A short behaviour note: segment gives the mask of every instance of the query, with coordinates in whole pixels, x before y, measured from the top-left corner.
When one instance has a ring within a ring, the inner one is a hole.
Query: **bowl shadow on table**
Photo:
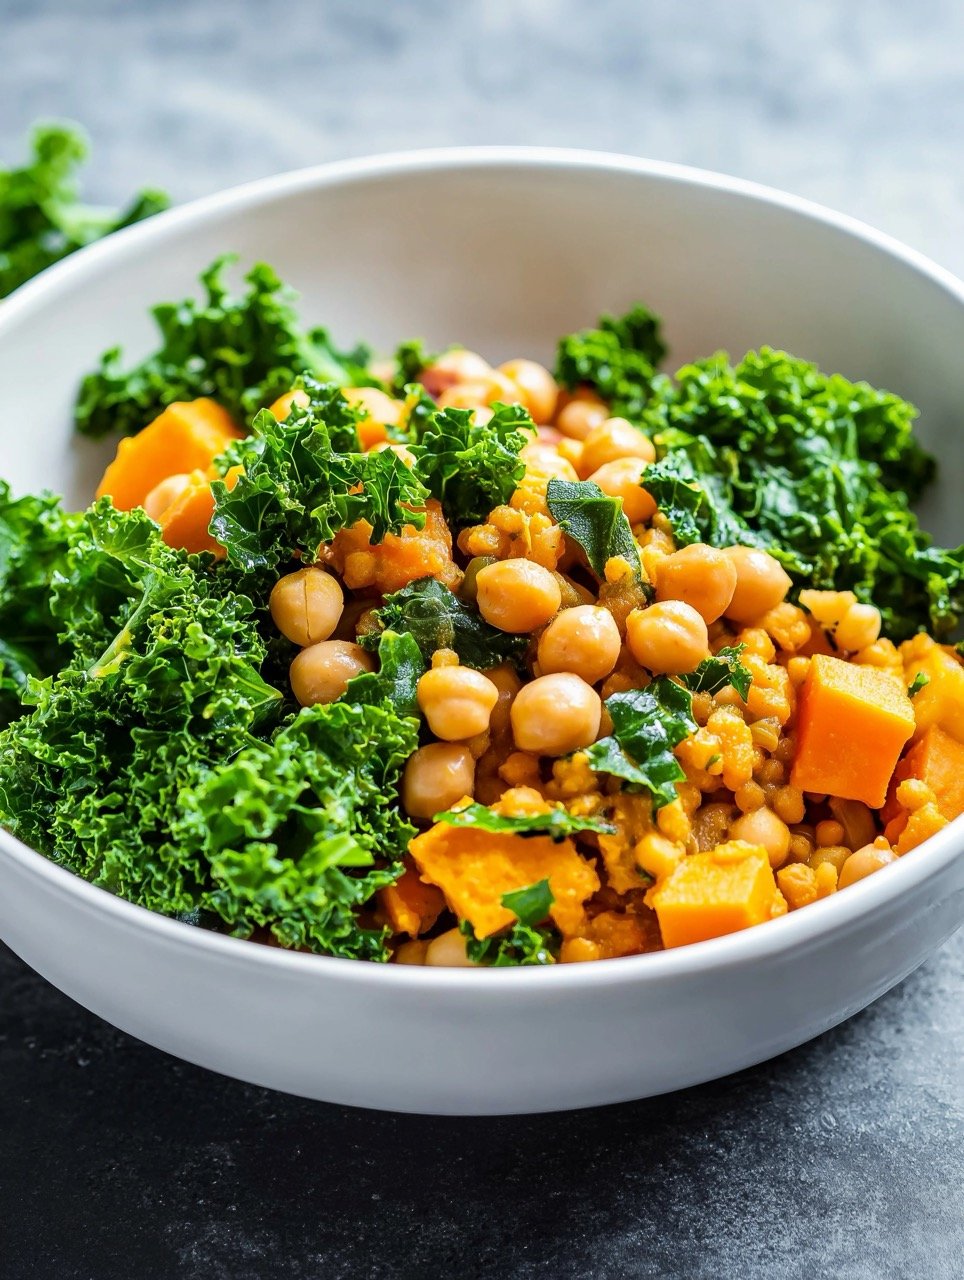
[[[626,1251],[644,1248],[648,1275],[719,1276],[732,1249],[740,1251],[742,1275],[788,1274],[820,1226],[822,1259],[831,1253],[837,1270],[857,1257],[856,1222],[882,1213],[897,1192],[879,1189],[904,1166],[927,1165],[924,1178],[898,1194],[905,1214],[919,1198],[922,1228],[934,1210],[928,1194],[961,1174],[953,1154],[932,1152],[915,1132],[911,1089],[944,1070],[944,1063],[901,1050],[902,1025],[929,1023],[934,961],[863,1013],[822,1037],[760,1067],[661,1098],[574,1113],[473,1119],[434,1118],[331,1107],[239,1084],[158,1053],[99,1022],[7,957],[16,966],[4,988],[5,1036],[0,1037],[0,1183],[19,1189],[18,1218],[3,1229],[29,1251],[57,1250],[58,1223],[78,1248],[80,1223],[92,1232],[83,1245],[88,1266],[122,1248],[189,1274],[232,1277],[284,1275],[348,1274],[444,1275],[472,1260],[467,1274],[622,1275]],[[935,1121],[964,1136],[964,1117],[944,1113],[940,1096],[916,1099]],[[322,1270],[285,1271],[279,1263],[295,1255],[316,1259]],[[936,1060],[949,1050],[934,1031]]]

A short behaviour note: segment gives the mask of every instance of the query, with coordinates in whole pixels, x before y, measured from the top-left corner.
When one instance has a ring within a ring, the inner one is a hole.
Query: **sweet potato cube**
[[[883,806],[889,783],[902,748],[914,731],[914,709],[901,682],[885,670],[845,662],[832,656],[817,655],[812,658],[808,675],[801,689],[798,710],[795,758],[791,778],[791,784],[805,791],[861,801],[874,809]]]
[[[121,510],[130,510],[141,504],[152,489],[168,476],[206,469],[231,441],[241,436],[229,414],[213,400],[200,398],[190,402],[176,402],[170,405],[149,425],[136,435],[121,440],[114,459],[107,468],[96,492],[97,497],[109,495],[115,507]]]
[[[432,927],[445,906],[445,900],[440,890],[434,885],[424,883],[410,858],[405,858],[406,868],[396,883],[378,891],[378,900],[394,932],[416,937]]]
[[[516,916],[502,904],[502,895],[548,878],[554,901],[549,914],[564,936],[576,933],[584,923],[583,904],[600,886],[593,866],[581,857],[570,840],[555,843],[548,837],[524,837],[514,833],[493,833],[439,823],[411,841],[409,848],[421,876],[441,889],[450,908],[462,920],[470,921],[478,938],[486,937],[513,923]]]
[[[954,655],[935,643],[925,654],[905,665],[905,676],[909,687],[917,675],[924,674],[928,681],[913,697],[913,707],[917,729],[916,736],[922,736],[933,725],[937,725],[960,743],[964,741],[964,668]]]
[[[210,552],[220,558],[225,554],[224,549],[209,532],[209,526],[214,513],[215,502],[211,486],[212,472],[193,471],[190,477],[190,482],[160,515],[158,521],[164,541],[170,546],[193,553]],[[230,468],[223,478],[228,490],[234,487],[243,468],[236,466]]]
[[[647,894],[646,902],[655,909],[664,946],[670,948],[729,934],[766,921],[786,912],[786,904],[777,889],[767,853],[762,847],[739,841],[731,841],[706,852],[686,856],[666,878]]]
[[[931,725],[897,765],[883,815],[884,821],[890,821],[902,811],[894,794],[899,783],[911,778],[919,779],[933,791],[939,811],[949,822],[964,813],[964,746],[936,725]]]

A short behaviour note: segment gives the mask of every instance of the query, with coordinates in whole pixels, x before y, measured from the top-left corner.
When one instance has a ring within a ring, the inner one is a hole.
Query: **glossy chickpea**
[[[573,440],[584,441],[592,430],[602,425],[608,417],[608,410],[603,401],[595,395],[578,394],[559,410],[556,419],[556,426],[563,435]]]
[[[523,447],[519,457],[525,462],[527,471],[540,476],[574,481],[578,479],[577,472],[571,463],[561,455],[553,445],[537,440]]]
[[[529,560],[515,558],[500,561],[482,568],[476,575],[477,604],[480,612],[485,620],[502,631],[513,633],[528,633],[545,624],[560,608],[562,595],[559,584],[551,571]]]
[[[640,665],[657,674],[682,674],[692,671],[708,654],[708,635],[706,623],[700,614],[691,606],[683,602],[674,600],[654,603],[647,608],[632,610],[627,619],[627,641],[631,652]]]
[[[833,639],[838,648],[850,652],[857,652],[875,643],[879,637],[882,623],[881,614],[877,608],[869,604],[855,603],[848,608],[833,632]]]
[[[593,482],[607,495],[621,499],[625,514],[631,525],[650,520],[657,510],[656,502],[642,485],[642,479],[647,463],[637,456],[615,459],[602,465],[588,477]]]
[[[732,546],[724,549],[724,553],[730,560],[736,571],[736,584],[731,601],[725,611],[725,616],[736,622],[750,622],[762,616],[782,602],[791,585],[791,579],[776,559],[764,551],[750,547]]]
[[[593,688],[578,676],[570,673],[554,673],[539,677],[522,687],[512,704],[510,715],[514,739],[518,749],[538,755],[560,756],[590,745],[597,737],[600,725],[602,704],[599,696]]]
[[[457,927],[440,935],[429,942],[425,952],[423,962],[426,966],[437,967],[474,967],[467,954],[467,939]]]
[[[486,677],[491,680],[498,690],[498,701],[491,714],[489,728],[493,735],[506,734],[510,728],[510,712],[512,704],[523,684],[512,664],[506,663],[497,667],[488,669],[485,673]]]
[[[342,588],[332,575],[319,568],[311,566],[286,575],[276,581],[269,598],[269,607],[275,626],[292,642],[304,648],[328,639],[336,629],[343,613],[344,603]]]
[[[621,637],[615,620],[609,610],[593,605],[581,605],[563,610],[547,625],[538,642],[538,662],[542,674],[569,672],[592,684],[605,678],[615,667],[621,649]]]
[[[761,807],[739,817],[731,826],[729,830],[730,838],[761,846],[766,850],[771,866],[775,868],[781,867],[789,856],[790,834],[788,826],[769,808]]]
[[[694,543],[660,559],[656,566],[656,597],[658,601],[675,600],[687,603],[699,613],[706,623],[713,623],[724,614],[732,599],[737,584],[737,570],[731,559],[722,551],[700,543]]]
[[[480,355],[464,348],[455,348],[442,354],[422,371],[419,379],[431,396],[437,397],[445,390],[460,383],[469,382],[484,382],[491,371],[491,365]]]
[[[154,486],[145,497],[143,507],[146,513],[151,519],[158,521],[164,513],[173,503],[192,483],[190,474],[184,473],[179,473],[167,477]]]
[[[586,436],[580,465],[583,476],[589,476],[607,463],[623,458],[639,458],[648,463],[655,460],[655,449],[650,439],[626,419],[616,417],[606,419]]]
[[[554,415],[558,396],[558,387],[549,370],[535,361],[524,359],[514,359],[499,366],[498,371],[510,379],[519,389],[519,398],[537,424],[550,423]]]
[[[472,738],[488,730],[491,714],[500,696],[497,687],[481,673],[470,668],[456,665],[436,666],[424,673],[418,682],[417,691],[418,702],[432,733],[438,738],[451,742]]]
[[[293,660],[289,672],[289,679],[295,697],[302,707],[334,702],[345,692],[349,681],[363,672],[374,670],[375,664],[372,656],[357,644],[339,640],[326,640],[303,649]]]
[[[511,404],[519,401],[519,390],[515,383],[497,370],[490,370],[484,379],[460,382],[441,392],[437,399],[438,408],[459,408],[476,409],[499,402]]]
[[[465,796],[472,796],[474,787],[475,761],[469,748],[459,743],[434,742],[420,748],[409,758],[404,771],[402,789],[403,805],[409,816],[420,819],[432,819],[437,812],[449,809]]]
[[[884,841],[879,845],[875,842],[853,852],[841,865],[838,881],[838,888],[843,889],[872,874],[887,865],[896,861],[898,857]]]

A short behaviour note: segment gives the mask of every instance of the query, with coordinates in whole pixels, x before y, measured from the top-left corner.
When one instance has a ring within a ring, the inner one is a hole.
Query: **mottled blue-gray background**
[[[666,1099],[568,1116],[476,1121],[429,1120],[354,1112],[300,1102],[221,1080],[140,1046],[60,997],[6,952],[0,953],[0,1272],[7,1280],[177,1276],[225,1279],[375,1277],[838,1277],[842,1280],[959,1277],[964,1253],[964,940],[960,936],[899,988],[848,1024],[767,1066]],[[703,165],[787,188],[864,218],[964,272],[964,9],[957,0],[860,0],[649,2],[629,0],[382,0],[108,3],[103,0],[0,1],[0,159],[13,159],[33,118],[63,114],[85,121],[95,141],[89,196],[118,202],[141,183],[165,185],[178,201],[279,170],[333,158],[414,146],[498,142],[593,146]]]

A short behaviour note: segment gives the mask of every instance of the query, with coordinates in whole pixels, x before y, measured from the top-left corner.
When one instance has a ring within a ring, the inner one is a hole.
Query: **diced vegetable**
[[[791,782],[803,791],[863,801],[874,809],[884,804],[888,786],[902,748],[914,731],[914,709],[901,683],[891,673],[877,668],[848,663],[834,657],[815,655],[811,661],[808,675],[801,689],[797,723],[796,749]]]
[[[908,779],[918,779],[933,791],[940,812],[950,821],[964,813],[964,746],[935,724],[930,726],[899,763],[894,773],[889,798],[881,816],[885,823],[891,821],[901,811],[895,796],[897,785]]]
[[[777,889],[766,849],[741,841],[731,841],[706,852],[693,854],[683,859],[667,877],[648,893],[646,902],[656,910],[664,946],[669,948],[724,935],[761,923],[784,913],[787,907]]]
[[[109,496],[117,510],[130,510],[142,504],[150,491],[163,480],[172,475],[206,469],[241,433],[225,410],[212,400],[203,397],[193,401],[173,403],[137,435],[120,441],[115,458],[108,466],[98,487],[96,497]]]
[[[409,849],[423,878],[440,887],[451,909],[461,918],[470,922],[477,938],[484,938],[511,924],[515,917],[501,902],[505,894],[548,878],[553,898],[550,916],[564,935],[576,932],[583,919],[583,903],[600,885],[592,865],[581,857],[570,840],[555,842],[549,837],[532,837],[454,827],[443,821],[412,841]]]
[[[921,674],[927,676],[927,681],[914,695],[913,706],[916,723],[916,736],[921,736],[933,725],[937,725],[959,742],[964,742],[964,668],[953,654],[939,645],[924,641],[923,645],[910,642],[914,649],[924,650],[905,664],[905,675],[909,686]]]
[[[404,871],[396,883],[379,890],[377,897],[394,932],[416,937],[428,931],[435,923],[445,906],[444,896],[438,888],[423,881],[410,858],[406,858]]]

